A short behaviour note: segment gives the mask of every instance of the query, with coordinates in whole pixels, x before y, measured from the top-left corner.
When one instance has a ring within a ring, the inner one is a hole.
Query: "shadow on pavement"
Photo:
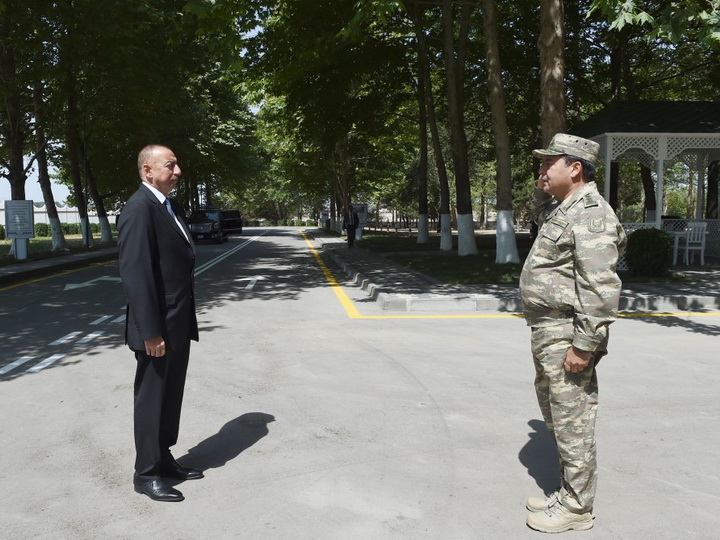
[[[276,420],[273,415],[259,412],[251,412],[242,415],[228,422],[215,434],[188,450],[188,454],[179,459],[178,462],[203,470],[221,467],[247,449],[269,433],[267,424]]]
[[[559,486],[559,457],[554,440],[543,421],[535,419],[527,423],[534,431],[529,433],[530,439],[519,452],[519,460],[528,469],[528,474],[534,478],[539,488],[547,493],[554,491]]]

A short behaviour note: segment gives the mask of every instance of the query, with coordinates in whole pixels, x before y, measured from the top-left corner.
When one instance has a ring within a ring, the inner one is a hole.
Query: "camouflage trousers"
[[[561,481],[560,500],[569,510],[578,513],[592,510],[596,490],[597,476],[595,433],[598,399],[596,364],[606,353],[607,338],[597,351],[586,369],[578,373],[567,372],[564,368],[565,357],[573,339],[573,326],[571,322],[562,322],[554,326],[532,328],[531,347],[536,371],[535,388],[540,408],[545,422],[556,443],[559,456]]]

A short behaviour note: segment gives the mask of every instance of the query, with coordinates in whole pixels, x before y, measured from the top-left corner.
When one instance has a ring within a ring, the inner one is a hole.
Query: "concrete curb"
[[[690,312],[699,312],[720,310],[720,297],[716,296],[692,295],[668,295],[640,293],[631,290],[623,289],[619,307],[619,310],[625,312],[673,312],[677,311]]]
[[[349,277],[352,282],[368,292],[371,298],[384,310],[405,311],[432,311],[436,312],[465,311],[469,312],[490,311],[513,313],[522,313],[522,307],[518,290],[514,289],[505,294],[449,292],[445,294],[428,293],[414,294],[401,294],[384,291],[381,285],[374,283],[366,276],[356,269],[351,263],[329,250],[325,250],[326,243],[320,238],[315,239],[320,242],[322,251],[326,252],[339,268]],[[642,292],[643,284],[638,284],[639,291],[624,287],[620,303],[619,310],[623,312],[704,312],[720,310],[720,296],[650,292]]]
[[[501,298],[488,294],[457,293],[439,294],[432,293],[410,294],[402,294],[387,292],[383,290],[382,286],[372,282],[369,278],[357,270],[351,263],[334,253],[327,251],[330,257],[350,279],[355,284],[367,292],[383,309],[401,311],[499,311],[515,313],[522,311],[518,292],[516,291],[513,298]],[[325,244],[321,243],[321,250],[325,251]]]

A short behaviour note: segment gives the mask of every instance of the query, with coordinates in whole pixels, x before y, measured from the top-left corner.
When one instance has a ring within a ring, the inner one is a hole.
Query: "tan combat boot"
[[[535,512],[528,515],[527,520],[527,525],[531,528],[538,531],[546,533],[559,533],[571,530],[587,530],[593,528],[593,516],[591,512],[587,512],[579,514],[571,512],[559,503],[551,505],[545,512]]]
[[[544,496],[531,496],[526,499],[526,508],[533,512],[541,512],[546,511],[550,507],[559,501],[559,490]]]

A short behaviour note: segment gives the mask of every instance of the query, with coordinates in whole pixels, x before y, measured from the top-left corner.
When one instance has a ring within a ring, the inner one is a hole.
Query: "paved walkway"
[[[484,311],[521,312],[517,285],[448,285],[390,261],[386,256],[363,249],[360,240],[352,250],[347,249],[345,239],[316,229],[307,231],[319,250],[326,255],[355,283],[360,286],[384,309],[406,311]],[[620,308],[623,311],[637,311],[641,312],[712,311],[720,310],[720,260],[706,260],[706,266],[675,266],[672,270],[697,280],[691,283],[629,284],[624,285]],[[89,264],[108,261],[117,257],[117,248],[111,247],[88,252],[63,255],[35,261],[29,261],[0,267],[0,287],[38,277],[56,271],[69,270]]]

